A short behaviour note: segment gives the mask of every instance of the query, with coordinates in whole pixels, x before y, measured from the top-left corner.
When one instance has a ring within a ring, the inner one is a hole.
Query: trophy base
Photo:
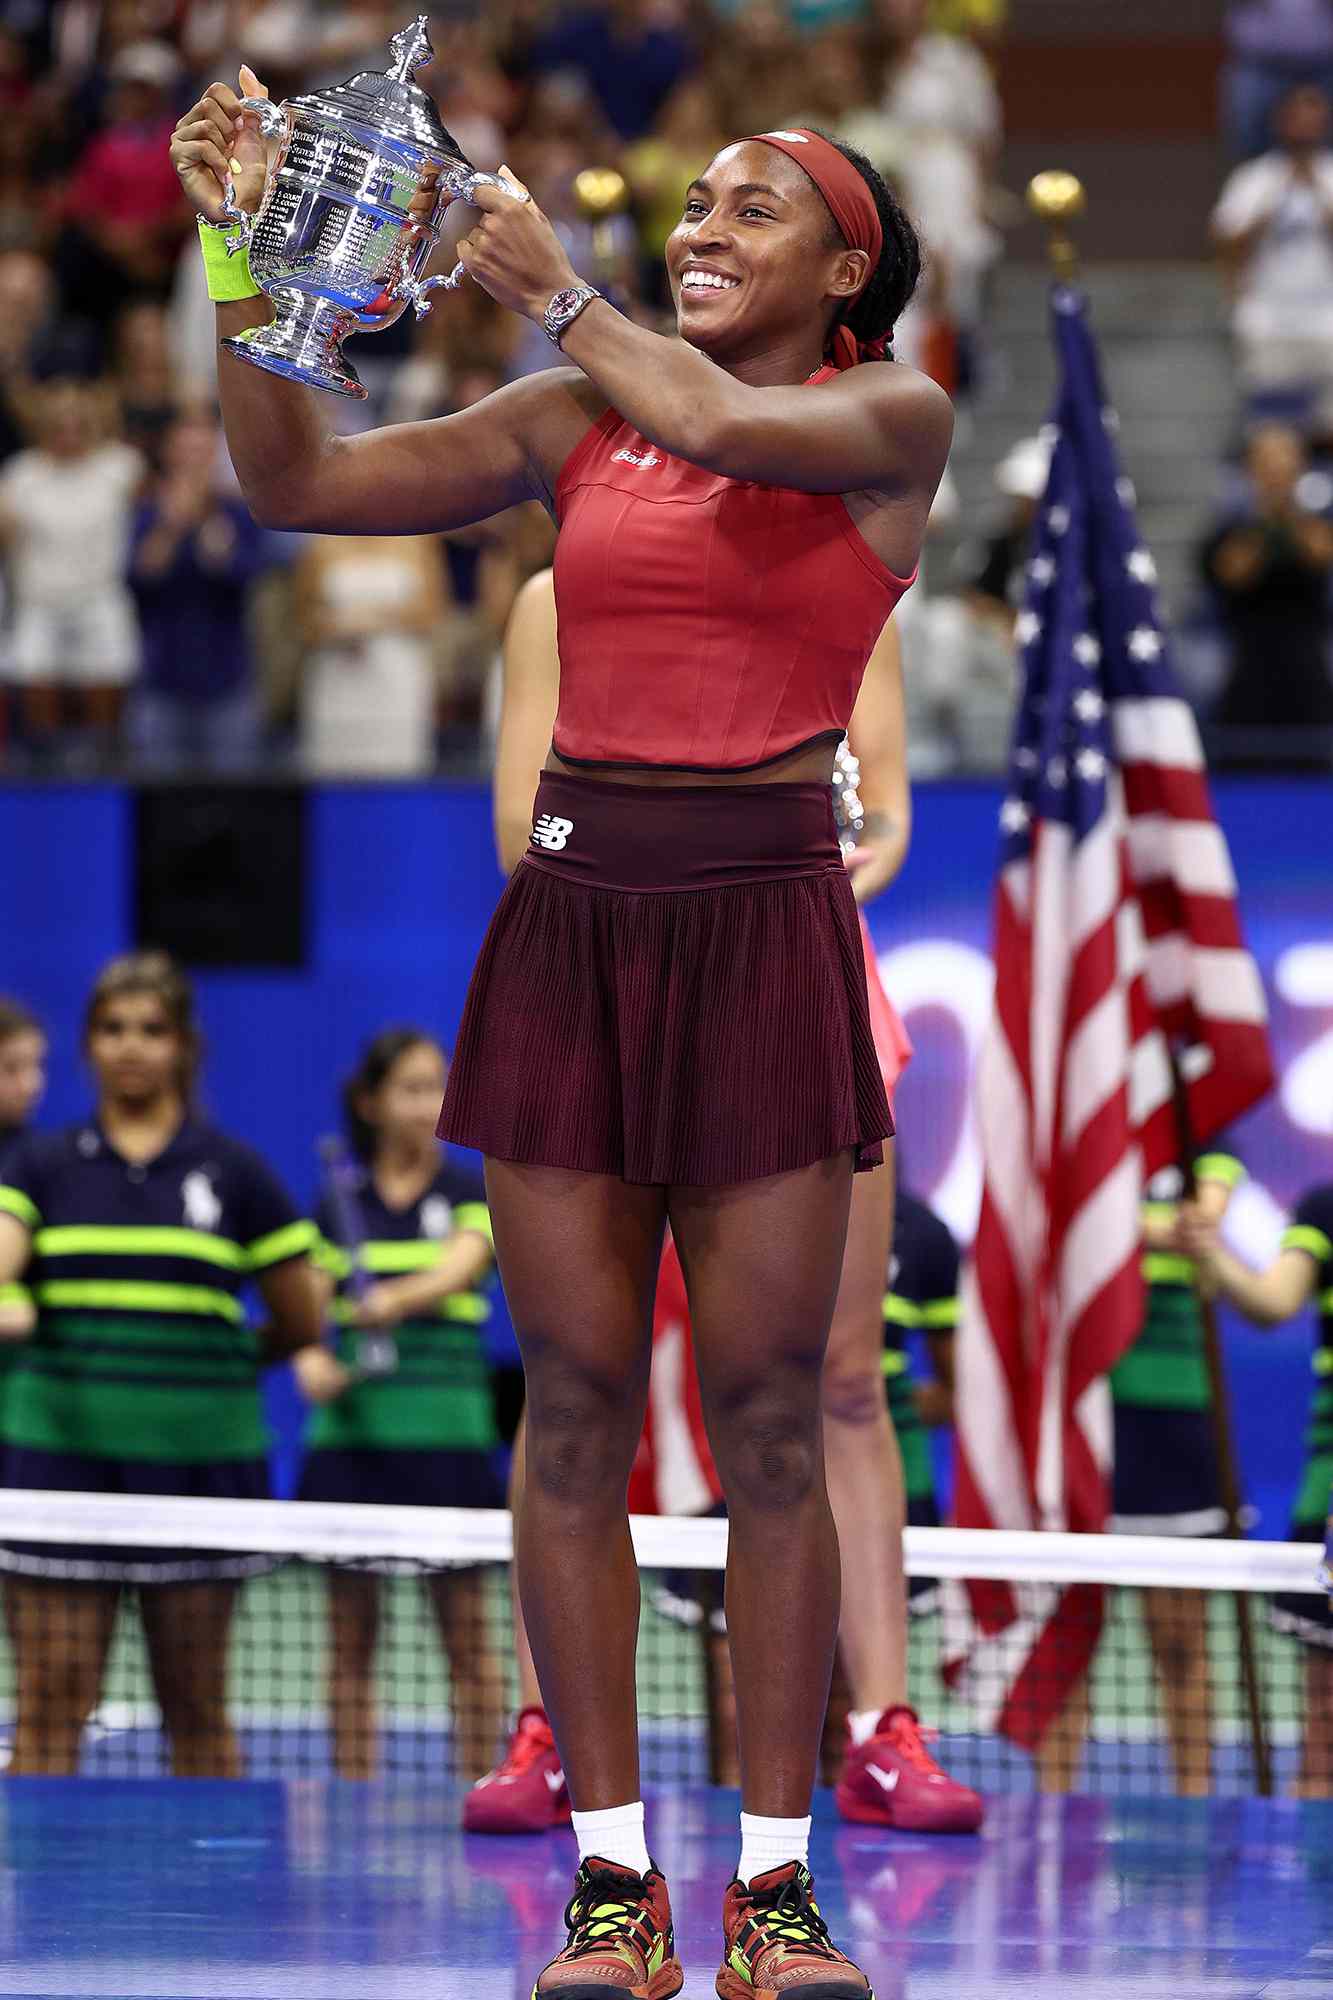
[[[283,288],[270,294],[276,315],[270,324],[227,337],[221,344],[240,359],[268,371],[338,395],[364,400],[368,393],[341,350],[342,339],[355,328],[354,315],[323,298]]]

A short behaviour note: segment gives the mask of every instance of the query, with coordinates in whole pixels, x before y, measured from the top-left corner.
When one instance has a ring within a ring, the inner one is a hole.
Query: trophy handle
[[[399,282],[391,297],[406,300],[412,307],[418,320],[423,319],[432,309],[428,294],[437,288],[456,289],[463,268],[460,263],[449,276],[438,275],[422,281],[407,275]]]
[[[476,170],[464,164],[443,175],[443,184],[454,198],[470,202],[478,185],[493,187],[521,203],[531,201],[531,195],[526,189],[515,191],[512,185],[496,175]],[[438,286],[451,290],[458,289],[466,275],[465,267],[460,260],[447,277],[434,277],[416,290],[421,295]],[[418,296],[400,287],[400,294],[410,297],[419,318],[430,310],[429,304],[421,303]]]
[[[235,226],[224,243],[229,257],[250,246],[256,217],[237,205],[233,177],[229,174],[224,184],[222,203],[223,216]],[[236,108],[237,112],[251,112],[257,116],[262,134],[267,140],[284,137],[288,129],[288,114],[285,106],[276,105],[267,99],[246,98],[240,100]]]

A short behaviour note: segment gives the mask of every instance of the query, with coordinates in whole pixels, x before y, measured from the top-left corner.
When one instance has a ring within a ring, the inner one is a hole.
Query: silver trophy
[[[479,184],[514,192],[495,176],[475,171],[441,121],[432,99],[411,79],[433,55],[424,14],[392,39],[389,72],[364,72],[341,85],[276,105],[265,99],[243,99],[239,109],[256,114],[265,138],[276,141],[261,206],[252,217],[239,209],[230,179],[224,191],[223,212],[234,226],[226,245],[231,253],[248,247],[251,272],[276,309],[272,323],[228,337],[222,344],[244,361],[316,387],[362,399],[367,393],[341,349],[346,336],[389,326],[409,304],[424,317],[432,290],[458,286],[464,267],[422,281],[420,274],[438,243],[440,218],[454,199],[470,200]]]

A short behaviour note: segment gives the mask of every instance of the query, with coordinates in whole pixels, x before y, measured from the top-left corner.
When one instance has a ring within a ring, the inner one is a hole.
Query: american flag
[[[1052,314],[1060,372],[1051,464],[1016,631],[1023,681],[1001,823],[1001,859],[995,899],[995,1004],[975,1083],[985,1179],[979,1228],[965,1281],[957,1357],[957,1522],[963,1526],[1101,1532],[1109,1511],[1112,1411],[1105,1376],[1143,1324],[1139,1198],[1146,1178],[1178,1157],[1172,1049],[1186,1083],[1192,1132],[1202,1141],[1272,1087],[1263,987],[1240,935],[1230,854],[1213,817],[1196,721],[1173,681],[1155,601],[1155,563],[1137,534],[1134,490],[1117,462],[1117,417],[1106,401],[1081,293],[1058,286]],[[1086,1585],[1064,1591],[975,1584],[954,1595],[950,1677],[986,1694],[994,1725],[1032,1749],[1088,1663],[1099,1631],[1100,1593]]]

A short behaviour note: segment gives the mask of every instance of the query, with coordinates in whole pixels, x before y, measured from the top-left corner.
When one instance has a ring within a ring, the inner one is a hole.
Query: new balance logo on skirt
[[[564,849],[575,824],[567,818],[544,813],[536,821],[529,836],[533,843],[548,851],[558,851]]]

